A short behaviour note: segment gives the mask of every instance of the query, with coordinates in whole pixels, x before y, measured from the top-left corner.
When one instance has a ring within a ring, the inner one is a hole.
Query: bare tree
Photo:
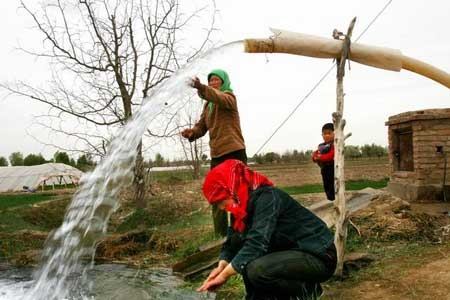
[[[166,79],[180,67],[181,62],[188,61],[210,46],[210,36],[214,28],[215,5],[194,9],[188,13],[183,12],[178,0],[132,0],[128,1],[112,0],[81,0],[77,1],[57,0],[47,0],[37,12],[21,0],[22,7],[33,20],[38,33],[43,36],[43,48],[37,51],[26,49],[21,49],[31,55],[49,60],[52,72],[52,78],[44,88],[22,81],[0,85],[13,94],[24,96],[48,105],[48,114],[42,117],[40,124],[56,133],[70,136],[76,145],[69,148],[57,145],[58,149],[66,151],[76,150],[100,156],[104,155],[112,135],[118,127],[123,126],[150,91]],[[142,150],[142,141],[137,150],[134,185],[136,205],[141,208],[146,207]],[[191,44],[189,49],[183,48],[181,36],[184,30],[193,30],[189,25],[203,15],[211,19],[207,28],[194,33],[198,42],[197,46]],[[68,117],[73,120],[71,127],[67,122]]]
[[[202,157],[208,148],[203,139],[197,139],[192,142],[188,142],[188,140],[178,135],[178,137],[182,146],[182,149],[185,159],[190,162],[193,168],[193,172],[192,174],[194,179],[200,179],[200,170],[202,161]],[[199,116],[201,112],[203,105],[203,101],[197,101],[190,101],[184,108],[183,112],[179,114],[180,118],[177,122],[179,124],[178,128],[193,128],[195,121],[193,120],[193,116]]]

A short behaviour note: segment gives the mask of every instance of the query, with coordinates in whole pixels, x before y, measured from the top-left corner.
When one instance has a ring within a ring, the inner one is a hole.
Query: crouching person
[[[246,292],[246,299],[315,299],[322,294],[321,282],[328,280],[334,273],[336,266],[336,249],[333,242],[333,235],[323,221],[284,192],[274,186],[268,178],[250,169],[240,161],[229,159],[210,171],[204,181],[203,192],[209,203],[215,205],[220,209],[230,212],[232,217],[232,226],[228,230],[227,239],[222,249],[218,265],[196,291],[200,292],[214,289],[227,281],[229,277],[239,273],[243,276]]]

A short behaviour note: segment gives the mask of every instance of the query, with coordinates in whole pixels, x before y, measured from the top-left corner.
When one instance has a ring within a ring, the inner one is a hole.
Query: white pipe
[[[245,51],[249,53],[284,53],[293,54],[318,58],[340,58],[343,42],[339,40],[332,39],[275,29],[271,29],[274,35],[268,39],[247,39],[244,41],[245,45]],[[399,50],[356,43],[352,43],[350,49],[349,59],[356,62],[378,68],[394,71],[398,71],[405,69],[431,79],[449,88],[450,88],[450,74],[426,63],[403,55]]]

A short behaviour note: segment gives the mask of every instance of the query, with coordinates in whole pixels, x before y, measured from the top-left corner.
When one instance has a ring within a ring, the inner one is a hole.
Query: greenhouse
[[[79,170],[71,166],[61,163],[49,163],[33,166],[22,166],[0,167],[0,192],[29,191],[33,192],[39,189],[44,189],[49,186],[53,187],[58,186],[77,185],[83,173]]]

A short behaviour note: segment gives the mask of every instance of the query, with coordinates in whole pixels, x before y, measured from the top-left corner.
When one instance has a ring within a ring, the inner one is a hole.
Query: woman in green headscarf
[[[236,98],[231,87],[231,83],[228,74],[224,70],[216,69],[210,72],[207,77],[208,81],[208,85],[204,85],[197,77],[193,78],[190,85],[197,90],[199,95],[205,102],[202,113],[199,120],[192,128],[184,129],[180,134],[191,142],[203,136],[209,131],[210,142],[209,140],[211,160],[211,169],[218,165],[227,159],[237,159],[247,164],[247,157],[245,148],[245,144],[240,125],[240,120]],[[215,233],[222,236],[226,236],[228,224],[226,213],[218,209],[213,206],[213,216]]]

